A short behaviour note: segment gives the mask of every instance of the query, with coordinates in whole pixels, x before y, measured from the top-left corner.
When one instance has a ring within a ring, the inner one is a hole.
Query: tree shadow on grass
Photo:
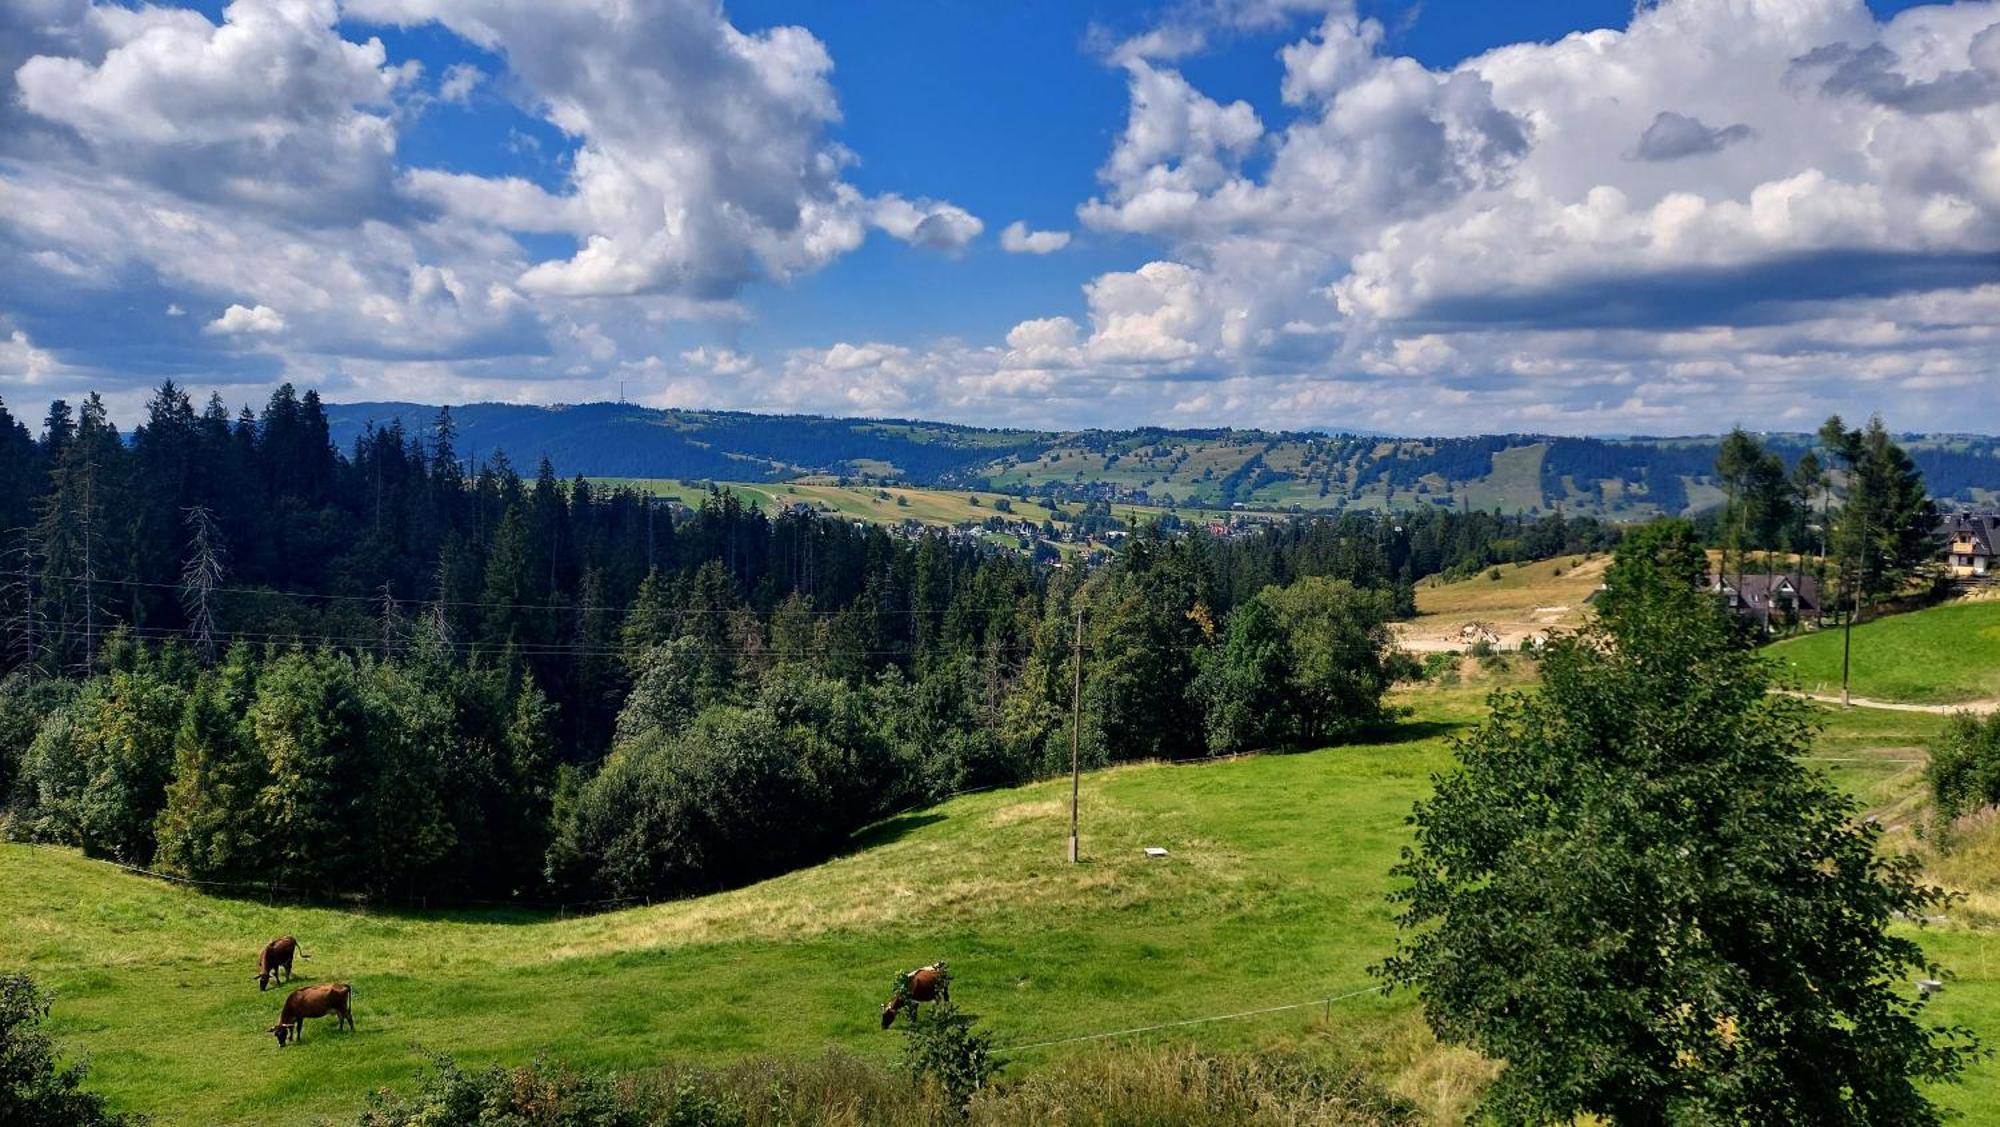
[[[918,810],[890,817],[859,830],[852,836],[840,855],[846,855],[891,844],[922,828],[946,820],[944,815],[931,810]]]
[[[1437,740],[1461,734],[1475,726],[1475,721],[1468,719],[1398,719],[1358,728],[1353,731],[1312,743],[1272,748],[1255,754],[1289,755],[1347,748],[1391,748]]]
[[[1395,746],[1443,738],[1459,734],[1475,726],[1475,722],[1468,719],[1423,719],[1419,720],[1404,720],[1375,726],[1358,731],[1353,738],[1342,742],[1350,744],[1366,744],[1378,746]]]

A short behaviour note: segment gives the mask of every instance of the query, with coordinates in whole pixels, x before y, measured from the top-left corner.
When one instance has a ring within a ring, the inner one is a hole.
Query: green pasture
[[[1954,602],[1914,612],[1886,616],[1858,625],[1853,629],[1851,687],[1853,695],[1884,701],[1943,704],[2000,698],[2000,599]],[[1839,692],[1843,638],[1840,629],[1830,629],[1777,643],[1765,650],[1783,674],[1801,689],[1818,692]]]
[[[747,1054],[817,1054],[831,1045],[887,1058],[899,1039],[878,1029],[877,1011],[898,971],[941,958],[952,963],[956,1002],[982,1015],[1022,1072],[1087,1045],[1021,1045],[1329,998],[1373,985],[1364,971],[1392,942],[1388,869],[1407,836],[1404,815],[1450,760],[1448,737],[1478,719],[1482,687],[1465,686],[1398,693],[1413,715],[1368,744],[1194,765],[1135,765],[1089,774],[1083,784],[1084,865],[1065,863],[1068,780],[966,796],[874,826],[845,857],[734,892],[578,918],[526,912],[362,912],[213,897],[124,872],[61,849],[0,846],[0,966],[25,968],[57,993],[52,1031],[92,1060],[91,1086],[167,1125],[349,1121],[372,1088],[407,1085],[433,1051],[473,1064],[525,1061],[541,1053],[591,1066],[634,1070],[671,1059],[718,1061]],[[1142,1035],[1222,1049],[1302,1039],[1348,1055],[1437,1115],[1460,1114],[1484,1066],[1430,1042],[1408,997],[1367,994],[1331,1003]],[[1829,713],[1824,766],[1878,807],[1898,804],[1917,783],[1897,749],[1921,744],[1929,716]],[[257,947],[279,933],[295,933],[314,958],[298,965],[303,981],[346,980],[354,986],[355,1033],[311,1022],[302,1044],[281,1051],[267,1033],[283,993],[258,993],[252,975]],[[1988,933],[1950,921],[1929,940],[1958,974],[1939,1001],[1938,1014],[2000,1034],[2000,966],[1988,967]],[[1955,1106],[2000,1114],[2000,1071],[1988,1064],[1946,1098]]]

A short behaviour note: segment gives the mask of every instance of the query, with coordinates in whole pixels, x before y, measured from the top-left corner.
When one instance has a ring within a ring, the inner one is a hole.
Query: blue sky
[[[101,390],[127,420],[162,377],[252,402],[286,378],[342,399],[584,401],[617,395],[665,405],[910,416],[1038,425],[1350,426],[1410,433],[1680,431],[1808,427],[1827,412],[1882,413],[1899,428],[2000,429],[2000,398],[1987,391],[2000,286],[2000,12],[1987,2],[1928,7],[1849,0],[1661,0],[1660,4],[1247,0],[1019,5],[905,0],[854,5],[686,0],[240,0],[172,8],[73,0],[0,0],[0,398],[35,418],[48,398]]]

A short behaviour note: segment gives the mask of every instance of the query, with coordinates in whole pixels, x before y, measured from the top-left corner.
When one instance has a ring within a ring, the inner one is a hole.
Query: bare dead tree
[[[394,596],[391,584],[385,581],[380,588],[379,616],[381,631],[381,656],[386,662],[400,649],[406,628],[398,603]]]
[[[196,505],[183,509],[188,535],[188,553],[181,575],[181,597],[193,643],[205,662],[212,665],[216,659],[216,626],[213,611],[213,594],[224,578],[223,560],[224,550],[215,515],[204,506]]]
[[[84,636],[84,672],[93,673],[96,669],[96,609],[95,589],[97,582],[95,567],[96,550],[95,488],[98,465],[93,461],[85,461],[84,469],[82,510],[79,523],[81,532],[82,562],[81,584],[84,602],[83,626]]]
[[[5,553],[5,579],[0,584],[0,596],[14,611],[9,616],[9,664],[33,681],[40,673],[47,637],[43,619],[44,614],[36,582],[41,554],[39,537],[32,526],[9,530],[9,543]]]

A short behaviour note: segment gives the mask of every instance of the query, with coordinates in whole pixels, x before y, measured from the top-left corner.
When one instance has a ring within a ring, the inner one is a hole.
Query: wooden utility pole
[[[1071,864],[1079,862],[1080,732],[1080,695],[1082,675],[1083,631],[1084,608],[1080,602],[1076,609],[1073,650],[1072,743],[1072,803],[1068,853],[1068,858]]]
[[[1852,606],[1847,617],[1843,632],[1842,703],[1844,707],[1851,706],[1849,682],[1850,676],[1852,627],[1862,608],[1862,594],[1865,583],[1865,564],[1869,539],[1872,533],[1867,521],[1868,511],[1863,509],[1862,535],[1857,546]]]

